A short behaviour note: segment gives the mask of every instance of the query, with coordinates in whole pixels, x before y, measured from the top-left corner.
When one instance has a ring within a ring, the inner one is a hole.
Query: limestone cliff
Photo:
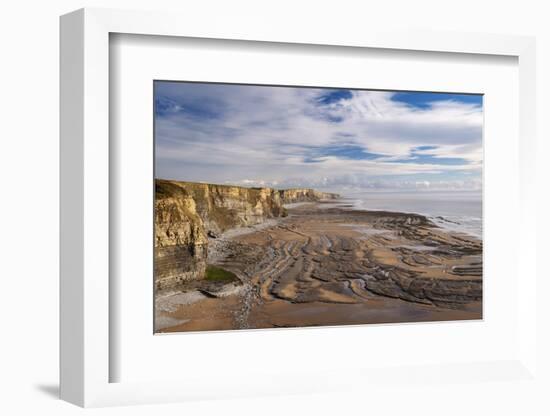
[[[178,187],[195,201],[196,211],[202,220],[207,233],[217,234],[232,228],[247,226],[261,223],[270,218],[280,217],[286,214],[278,191],[270,188],[251,188],[223,185],[200,183],[168,181],[159,180],[157,184],[169,183]]]
[[[318,201],[324,199],[337,199],[340,197],[338,194],[332,193],[320,192],[313,189],[307,188],[295,188],[291,189],[281,190],[279,192],[284,204],[300,202]]]
[[[204,275],[206,269],[207,247],[208,241],[204,224],[196,209],[195,201],[185,190],[174,184],[164,181],[156,181],[155,210],[155,284],[158,289],[172,287],[187,280],[192,280]]]
[[[155,197],[155,282],[158,289],[173,287],[185,281],[203,278],[206,266],[208,242],[208,236],[215,236],[229,229],[262,223],[268,219],[286,216],[285,203],[312,201],[330,198],[337,198],[337,194],[327,194],[308,189],[277,190],[270,188],[250,188],[234,186],[163,180],[157,178]]]

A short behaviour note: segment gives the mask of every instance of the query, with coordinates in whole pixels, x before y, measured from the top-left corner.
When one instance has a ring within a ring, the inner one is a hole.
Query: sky
[[[264,186],[277,188],[308,187],[339,192],[369,190],[477,190],[481,189],[483,108],[481,95],[266,86],[155,81],[154,96],[155,126],[155,174],[157,178],[247,186]]]

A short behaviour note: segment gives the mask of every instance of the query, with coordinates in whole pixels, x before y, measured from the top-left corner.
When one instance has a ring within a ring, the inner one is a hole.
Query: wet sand
[[[482,319],[482,243],[476,238],[443,230],[421,215],[376,211],[357,211],[332,201],[294,205],[288,208],[289,216],[256,228],[234,230],[209,242],[209,262],[233,272],[238,276],[239,282],[215,285],[195,281],[181,288],[179,292],[158,296],[156,303],[156,330],[166,332],[382,323]]]

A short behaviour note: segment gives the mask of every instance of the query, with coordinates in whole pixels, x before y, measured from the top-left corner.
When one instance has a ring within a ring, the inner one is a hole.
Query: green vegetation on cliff
[[[222,268],[210,265],[206,267],[205,279],[209,281],[224,282],[229,282],[237,280],[237,276],[233,273]]]

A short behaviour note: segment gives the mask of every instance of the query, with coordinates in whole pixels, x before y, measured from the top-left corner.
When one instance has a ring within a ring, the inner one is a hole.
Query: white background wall
[[[57,400],[58,366],[58,63],[58,16],[83,6],[175,10],[194,14],[208,25],[208,16],[213,13],[223,15],[239,24],[240,19],[274,19],[282,25],[298,25],[305,30],[311,25],[320,25],[330,32],[349,25],[358,27],[391,26],[443,30],[536,35],[538,43],[538,83],[539,177],[548,176],[548,149],[550,103],[550,12],[544,8],[546,1],[415,0],[357,1],[251,1],[89,0],[85,2],[64,0],[4,1],[0,9],[1,52],[0,75],[0,179],[2,186],[0,209],[0,318],[2,322],[0,348],[0,414],[75,414],[83,410]],[[392,414],[400,408],[414,414],[429,410],[447,414],[548,414],[548,404],[543,408],[535,404],[540,391],[518,390],[504,384],[483,388],[458,385],[451,390],[435,385],[433,389],[413,391],[405,397],[395,397],[389,388],[386,396],[370,397],[367,390],[362,397],[336,393],[332,395],[241,400],[94,410],[98,414],[220,414],[334,414],[363,413]],[[549,212],[547,180],[540,180],[540,213]],[[540,258],[544,258],[548,244],[540,239]],[[541,220],[539,236],[548,231],[548,225]],[[541,313],[548,313],[548,306],[541,304]],[[550,350],[547,333],[544,346]],[[549,287],[538,287],[541,293]]]

